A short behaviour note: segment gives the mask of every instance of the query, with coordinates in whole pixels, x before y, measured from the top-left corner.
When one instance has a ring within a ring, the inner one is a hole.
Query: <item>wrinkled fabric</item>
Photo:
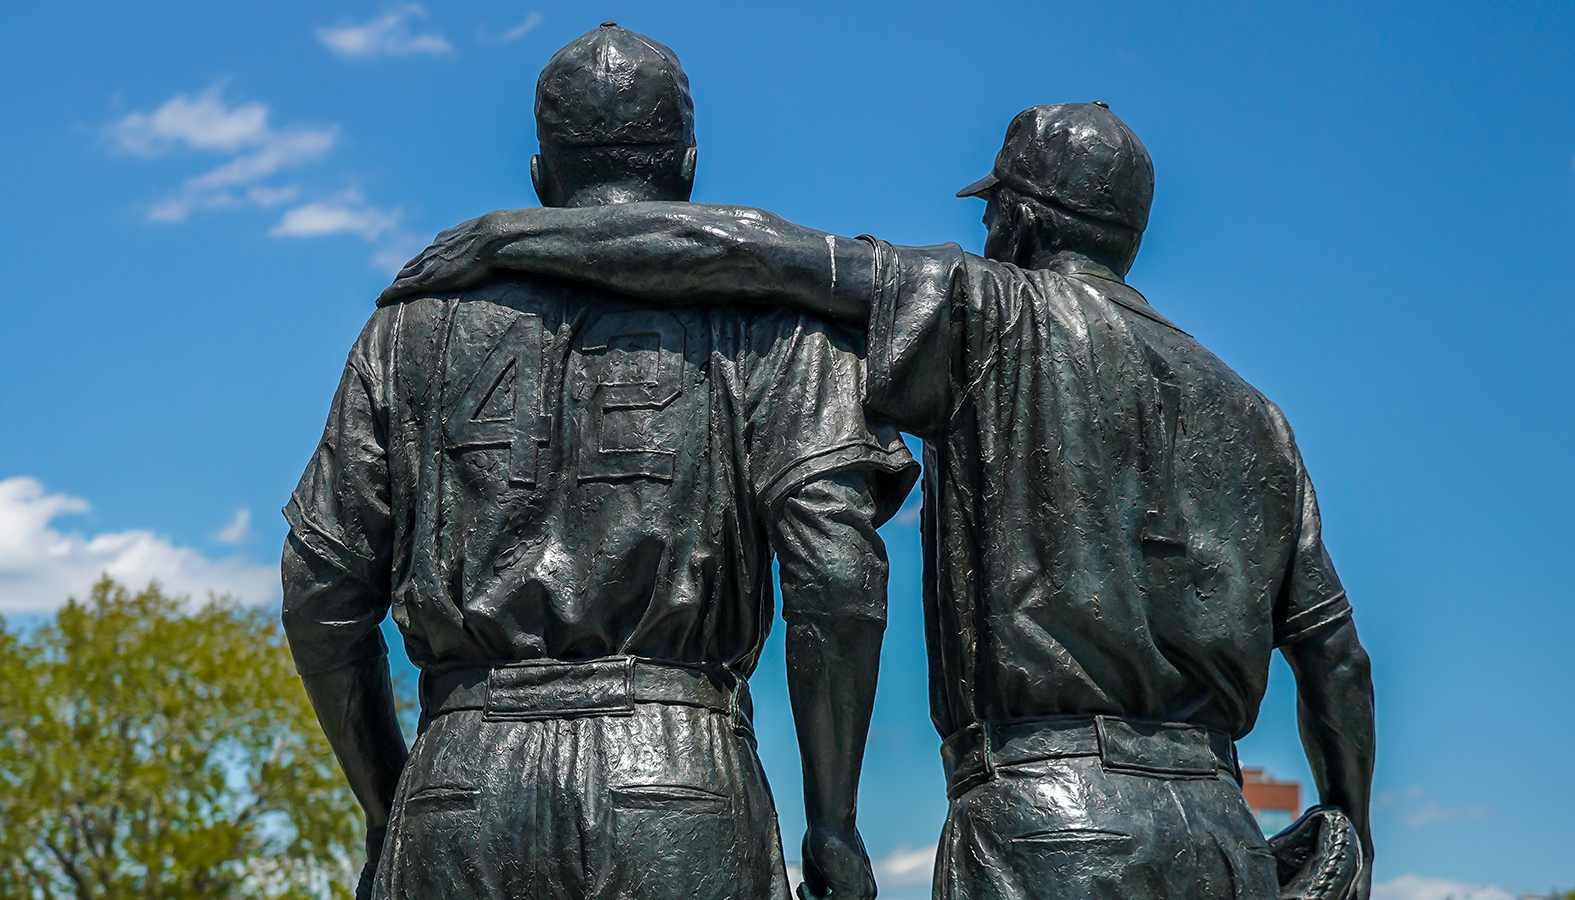
[[[653,308],[564,282],[520,278],[445,297],[397,303],[375,313],[350,353],[324,435],[289,503],[283,620],[299,670],[315,673],[385,654],[378,624],[391,608],[411,659],[421,668],[534,660],[580,662],[617,656],[726,667],[743,679],[753,672],[772,620],[772,546],[782,552],[784,614],[885,621],[885,554],[874,529],[899,507],[918,469],[893,428],[865,423],[860,339],[795,313]],[[403,900],[787,898],[787,885],[774,808],[750,738],[729,716],[687,706],[639,702],[631,712],[497,722],[469,710],[429,716],[401,777],[375,895]]]
[[[875,300],[869,331],[869,411],[926,438],[924,537],[933,719],[942,736],[974,722],[1063,714],[1101,714],[1211,726],[1239,738],[1252,728],[1266,686],[1271,651],[1346,618],[1351,611],[1321,539],[1317,503],[1288,424],[1276,407],[1203,347],[1153,310],[1139,292],[1107,276],[1026,270],[972,256],[954,245],[915,249],[876,242]]]
[[[786,900],[789,896],[773,801],[749,739],[735,732],[729,716],[693,707],[639,703],[632,715],[522,721],[487,721],[480,711],[455,712],[438,718],[417,741],[396,798],[388,842],[373,890],[376,900],[711,900]]]
[[[1227,777],[1168,779],[1105,770],[1097,756],[999,769],[993,780],[953,800],[939,846],[935,877],[934,900],[1024,900],[1028,898],[1095,900],[1270,900],[1279,896],[1275,862],[1234,781]]]
[[[878,524],[896,510],[917,469],[893,428],[867,426],[860,406],[863,372],[855,337],[787,311],[744,314],[727,309],[655,309],[564,282],[520,279],[498,283],[454,298],[421,299],[379,309],[352,350],[321,442],[285,511],[305,576],[286,586],[284,618],[300,671],[320,671],[384,653],[376,625],[391,604],[411,658],[419,667],[442,661],[580,660],[627,654],[679,662],[722,663],[746,677],[754,668],[772,617],[769,528],[786,497],[812,480],[848,472],[870,479],[873,508],[855,515]],[[850,592],[848,614],[884,618],[865,592]],[[863,546],[846,546],[826,556],[854,554],[856,566],[877,565]]]

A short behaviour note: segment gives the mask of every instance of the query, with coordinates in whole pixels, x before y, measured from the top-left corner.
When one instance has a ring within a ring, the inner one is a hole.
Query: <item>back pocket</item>
[[[692,900],[719,900],[758,895],[745,881],[759,880],[755,873],[770,874],[766,859],[754,850],[767,843],[750,835],[730,797],[690,785],[628,785],[612,790],[613,845],[609,877],[597,895],[604,900]]]
[[[1123,833],[1096,829],[1062,829],[1026,834],[1009,839],[1010,877],[1016,881],[1022,897],[1076,897],[1088,900],[1113,900],[1127,895],[1119,889],[1134,851],[1134,837]]]
[[[434,786],[425,788],[406,798],[401,805],[390,846],[385,852],[384,862],[392,865],[389,896],[392,900],[427,900],[432,897],[454,900],[476,895],[473,887],[481,881],[483,861],[480,857],[480,790]]]

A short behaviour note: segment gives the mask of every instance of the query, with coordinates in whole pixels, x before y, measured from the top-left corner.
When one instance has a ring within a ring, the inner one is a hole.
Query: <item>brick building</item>
[[[1292,781],[1280,781],[1269,776],[1260,768],[1243,768],[1243,795],[1249,807],[1255,815],[1265,835],[1272,836],[1290,825],[1302,812],[1299,782]]]

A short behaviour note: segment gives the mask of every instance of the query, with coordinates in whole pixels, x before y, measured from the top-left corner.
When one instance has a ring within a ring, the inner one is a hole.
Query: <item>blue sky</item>
[[[1575,431],[1570,293],[1575,269],[1575,13],[1569,4],[1001,4],[457,3],[25,3],[12,9],[0,66],[0,224],[10,285],[0,348],[0,613],[48,609],[102,568],[200,593],[211,586],[275,603],[281,506],[316,440],[344,355],[391,270],[438,230],[492,208],[535,204],[528,179],[534,78],[553,50],[608,18],[673,46],[693,79],[701,157],[696,200],[754,204],[823,229],[913,243],[982,244],[981,204],[951,194],[987,170],[1010,116],[1039,102],[1103,99],[1140,134],[1157,163],[1155,212],[1131,282],[1287,411],[1320,494],[1327,538],[1375,661],[1381,740],[1375,828],[1387,898],[1439,898],[1458,885],[1488,885],[1481,898],[1575,883],[1575,689],[1568,652],[1575,614],[1569,577]],[[891,624],[862,803],[864,832],[892,898],[925,895],[918,872],[945,815],[935,737],[926,716],[916,533],[911,512],[886,528],[893,561]],[[763,755],[775,787],[791,857],[803,822],[777,642],[756,679]],[[1304,782],[1289,677],[1281,665],[1243,758]]]

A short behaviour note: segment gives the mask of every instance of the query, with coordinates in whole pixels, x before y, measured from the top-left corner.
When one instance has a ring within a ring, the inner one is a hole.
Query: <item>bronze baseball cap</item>
[[[990,174],[957,192],[959,197],[987,195],[995,186],[1003,184],[1020,193],[1079,214],[1142,231],[1147,225],[1153,194],[1154,174],[1149,154],[1133,132],[1102,101],[1037,106],[1019,113],[1011,122]]]
[[[539,76],[535,105],[538,139],[542,144],[563,147],[644,145],[689,142],[694,136],[693,104],[687,76],[673,50],[647,37],[607,22],[563,47],[550,60]]]

